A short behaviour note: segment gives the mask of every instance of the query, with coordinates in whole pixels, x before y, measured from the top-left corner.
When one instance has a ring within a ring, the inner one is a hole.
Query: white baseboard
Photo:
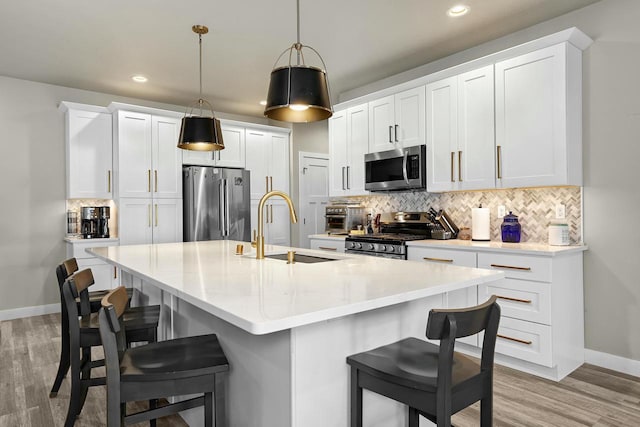
[[[593,350],[585,349],[585,362],[591,364],[604,368],[610,369],[619,372],[640,377],[640,361],[626,358]]]
[[[0,311],[0,321],[10,320],[35,316],[55,313],[60,312],[60,303],[56,304],[50,304],[38,306],[26,307],[19,308],[15,309],[3,310]]]

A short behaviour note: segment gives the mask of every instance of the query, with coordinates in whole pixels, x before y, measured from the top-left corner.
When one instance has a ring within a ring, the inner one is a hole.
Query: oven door
[[[335,234],[342,233],[348,233],[347,215],[341,214],[325,214],[326,221],[325,226],[325,232]]]
[[[422,189],[426,188],[426,146],[418,146],[381,152],[365,154],[365,190],[374,191],[384,191],[418,189]]]
[[[380,257],[393,259],[406,260],[406,254],[395,254],[376,252],[372,252],[360,250],[345,249],[345,254],[355,254],[360,255]]]

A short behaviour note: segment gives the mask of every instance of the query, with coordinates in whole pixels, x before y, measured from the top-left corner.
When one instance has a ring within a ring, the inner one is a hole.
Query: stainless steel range
[[[360,235],[352,235],[347,237],[345,241],[345,252],[396,259],[407,259],[407,253],[406,241],[427,239],[431,237],[431,231],[435,225],[431,219],[429,214],[425,212],[395,212],[381,215],[381,232],[379,233]]]

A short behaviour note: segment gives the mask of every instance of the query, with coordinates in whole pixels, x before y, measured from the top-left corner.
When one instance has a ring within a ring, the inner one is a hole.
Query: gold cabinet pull
[[[118,267],[114,266],[114,274],[113,278],[116,279],[117,279],[117,268]]]
[[[154,170],[154,177],[155,191],[157,194],[158,190],[158,171],[156,170]]]
[[[270,207],[270,223],[273,223],[273,205],[268,206]]]
[[[531,268],[529,267],[522,267],[505,265],[495,264],[490,264],[491,267],[505,269],[509,269],[521,271],[531,271]]]
[[[151,192],[151,170],[148,170],[148,192]]]
[[[450,176],[451,182],[455,182],[454,173],[454,162],[455,152],[452,151],[451,154],[451,169]]]
[[[423,259],[427,261],[431,261],[447,263],[451,263],[454,261],[451,259],[446,259],[430,257],[424,257]]]
[[[111,193],[112,189],[111,191],[112,174],[111,170],[108,170],[108,193]]]
[[[148,206],[148,227],[151,227],[152,225],[152,208],[150,203]]]
[[[269,177],[267,176],[265,176],[265,186],[266,190],[265,192],[269,193]]]
[[[269,177],[270,183],[270,191],[273,191],[273,177],[271,176]]]
[[[331,251],[337,251],[337,248],[327,247],[319,247],[320,250]]]
[[[524,340],[507,336],[506,335],[498,334],[497,335],[498,337],[504,339],[516,342],[527,345],[531,345],[532,343],[532,341],[528,340]]]
[[[501,152],[501,146],[499,145],[496,146],[497,152],[497,177],[498,179],[502,179],[502,175],[501,158],[502,157]]]
[[[158,204],[155,204],[155,226],[158,227]]]
[[[462,182],[461,165],[462,151],[458,151],[458,181]]]
[[[532,300],[522,299],[504,296],[498,295],[495,296],[499,299],[523,303],[530,304],[532,303]]]

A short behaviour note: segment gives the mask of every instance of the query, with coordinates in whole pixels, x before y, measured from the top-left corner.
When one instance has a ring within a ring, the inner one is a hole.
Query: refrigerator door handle
[[[221,235],[224,236],[224,208],[225,204],[224,191],[224,180],[220,180],[218,186],[219,184],[219,195],[218,212],[218,216],[219,230],[221,231]]]
[[[224,181],[225,202],[224,206],[225,212],[225,227],[226,229],[224,235],[228,237],[230,234],[230,221],[229,202],[230,204],[229,195],[229,191],[228,180],[224,178],[223,183]]]

